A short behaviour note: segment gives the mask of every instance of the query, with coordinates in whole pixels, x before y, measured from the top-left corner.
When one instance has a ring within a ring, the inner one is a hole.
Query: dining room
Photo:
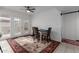
[[[2,53],[51,53],[56,52],[54,53],[62,52],[66,53],[67,52],[79,52],[78,47],[79,46],[78,37],[75,32],[76,32],[79,30],[75,31],[76,30],[76,26],[79,23],[76,24],[76,21],[77,20],[78,21],[78,10],[77,12],[78,8],[78,5],[77,7],[69,6],[71,7],[65,6],[65,10],[63,6],[18,6],[20,7],[16,6],[4,6],[3,9],[1,6],[0,8],[2,8],[0,11],[1,12],[0,15],[1,15],[0,20],[0,38],[1,36],[0,41],[0,49]],[[67,13],[65,13],[68,9],[69,11],[74,10],[75,7],[76,11],[71,12]],[[73,39],[68,39],[68,38],[72,38]],[[77,26],[77,30],[78,28],[78,26]],[[74,48],[75,47],[77,48]],[[75,18],[76,20],[75,19],[74,21]]]

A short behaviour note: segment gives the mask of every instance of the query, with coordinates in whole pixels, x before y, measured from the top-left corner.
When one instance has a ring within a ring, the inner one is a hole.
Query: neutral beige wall
[[[62,16],[63,18],[63,25],[62,29],[63,29],[62,33],[62,37],[68,39],[77,40],[78,39],[79,41],[79,29],[78,31],[79,27],[79,24],[78,26],[79,22],[79,13],[70,13],[72,14],[67,14]]]

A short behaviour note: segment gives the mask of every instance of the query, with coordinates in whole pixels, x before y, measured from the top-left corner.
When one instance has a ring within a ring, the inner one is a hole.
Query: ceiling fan
[[[34,10],[37,10],[34,8],[29,7],[31,6],[24,6],[25,10],[28,12],[32,12],[33,14]]]

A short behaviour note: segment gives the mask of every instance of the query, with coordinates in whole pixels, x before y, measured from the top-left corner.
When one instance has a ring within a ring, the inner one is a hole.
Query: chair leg
[[[47,38],[48,43],[50,40],[51,40],[49,35]]]

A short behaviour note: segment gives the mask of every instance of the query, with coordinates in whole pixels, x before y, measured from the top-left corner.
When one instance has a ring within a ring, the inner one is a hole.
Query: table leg
[[[41,36],[42,38],[42,33],[40,31],[40,42],[42,42]]]

